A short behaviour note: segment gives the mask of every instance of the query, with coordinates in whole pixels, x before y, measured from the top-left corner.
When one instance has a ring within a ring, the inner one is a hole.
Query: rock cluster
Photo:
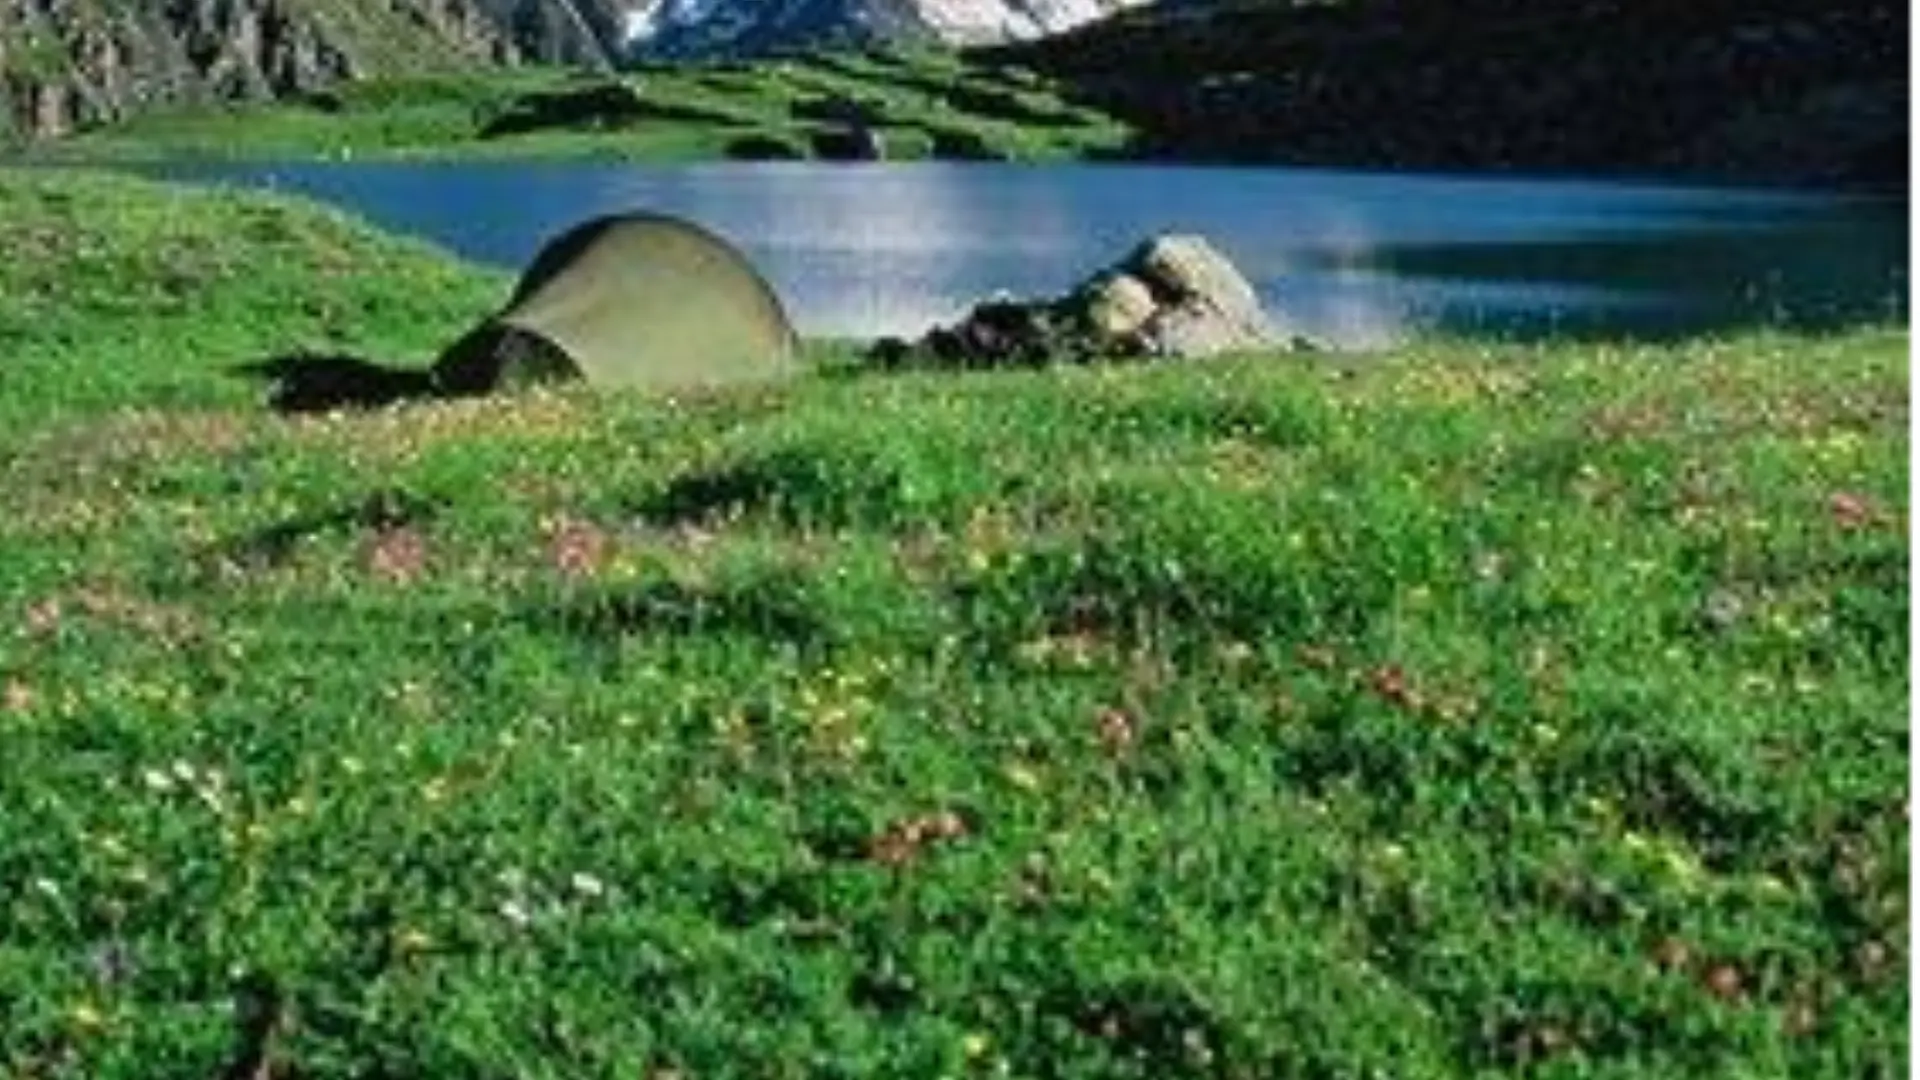
[[[1284,331],[1263,309],[1252,285],[1226,257],[1200,236],[1168,234],[1149,238],[1119,262],[1098,272],[1061,297],[1025,301],[1000,297],[981,302],[958,324],[934,328],[915,343],[883,338],[870,352],[870,359],[887,366],[994,367],[1118,359],[1191,359],[1238,351],[1302,347],[1305,341]]]

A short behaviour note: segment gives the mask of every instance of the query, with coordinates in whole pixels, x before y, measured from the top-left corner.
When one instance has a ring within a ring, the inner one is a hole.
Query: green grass
[[[1356,359],[1254,357],[1180,367],[804,379],[784,389],[666,401],[575,391],[299,419],[272,416],[231,365],[310,342],[418,363],[501,295],[506,282],[289,201],[198,195],[79,174],[0,178],[0,451],[8,511],[0,524],[0,1075],[502,1076],[1901,1076],[1907,1055],[1907,331],[1880,327],[1820,338],[1761,333],[1666,346],[1434,343]]]
[[[809,157],[811,135],[829,125],[793,115],[793,106],[825,97],[844,97],[870,104],[891,158],[914,159],[932,155],[932,132],[941,131],[972,140],[995,155],[1016,160],[1058,160],[1111,150],[1124,142],[1126,130],[1100,113],[1067,103],[1044,83],[929,51],[905,53],[890,61],[858,53],[820,53],[741,65],[649,65],[621,78],[665,116],[637,118],[603,128],[561,126],[503,137],[481,137],[487,122],[529,94],[593,84],[594,79],[552,70],[418,76],[345,84],[332,94],[329,108],[296,101],[223,107],[179,107],[140,114],[123,122],[31,148],[30,155],[41,160],[91,161],[159,158],[410,157],[697,160],[725,157],[734,141],[756,133],[789,142]]]

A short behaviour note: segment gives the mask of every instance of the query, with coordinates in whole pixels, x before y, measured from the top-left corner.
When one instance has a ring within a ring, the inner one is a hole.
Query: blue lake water
[[[999,290],[1023,297],[1060,292],[1155,231],[1197,232],[1208,237],[1243,269],[1271,308],[1305,334],[1347,346],[1372,346],[1429,330],[1654,336],[1764,324],[1827,326],[1907,315],[1908,209],[1905,199],[1783,191],[1298,170],[1109,165],[733,163],[671,166],[589,163],[401,163],[172,164],[147,171],[170,178],[299,192],[338,205],[393,230],[424,237],[475,260],[518,269],[551,236],[590,216],[635,208],[686,216],[735,241],[767,274],[803,333],[855,337],[917,333]]]

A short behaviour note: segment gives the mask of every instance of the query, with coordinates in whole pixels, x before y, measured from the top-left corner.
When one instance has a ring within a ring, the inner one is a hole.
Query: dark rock
[[[1143,242],[1118,263],[1100,271],[1061,297],[1027,301],[998,297],[980,303],[955,325],[933,328],[913,345],[894,338],[876,343],[868,353],[869,362],[888,368],[916,365],[965,368],[1021,366],[1131,358],[1192,359],[1236,351],[1304,348],[1311,344],[1278,328],[1261,308],[1255,291],[1224,256],[1198,236],[1162,235]]]
[[[929,152],[932,157],[943,159],[984,161],[1007,160],[1011,155],[992,145],[982,136],[976,132],[951,128],[928,128],[928,133],[931,140]]]
[[[877,103],[863,102],[849,97],[835,96],[805,98],[793,102],[789,107],[789,115],[795,119],[817,121],[847,127],[872,127],[885,121],[884,107]]]
[[[491,138],[548,129],[605,130],[629,127],[644,121],[655,120],[735,127],[745,122],[732,113],[679,103],[651,101],[629,82],[596,79],[579,86],[531,93],[517,98],[481,127],[479,138]]]
[[[345,108],[344,101],[338,93],[330,90],[318,90],[305,93],[297,99],[298,103],[314,111],[326,114],[338,114]]]
[[[754,133],[735,138],[726,144],[723,151],[728,158],[739,160],[789,160],[807,157],[806,148],[783,136],[765,133]]]
[[[583,88],[532,93],[521,97],[481,127],[478,137],[493,138],[551,128],[611,128],[623,126],[639,118],[644,111],[641,99],[633,88],[621,82],[605,82]]]
[[[810,141],[814,154],[823,159],[845,161],[876,161],[885,159],[885,140],[878,130],[862,125],[825,129],[814,133]]]

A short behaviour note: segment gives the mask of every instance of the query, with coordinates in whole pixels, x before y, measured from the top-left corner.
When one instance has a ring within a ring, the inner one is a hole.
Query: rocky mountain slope
[[[627,15],[628,45],[642,54],[675,55],[757,51],[785,45],[878,40],[924,39],[953,44],[982,44],[1032,39],[1071,29],[1141,4],[1148,0],[638,0]]]
[[[0,135],[53,136],[157,106],[290,95],[316,89],[338,80],[388,72],[516,61],[521,53],[497,17],[471,0],[191,0],[13,0],[0,9]]]

